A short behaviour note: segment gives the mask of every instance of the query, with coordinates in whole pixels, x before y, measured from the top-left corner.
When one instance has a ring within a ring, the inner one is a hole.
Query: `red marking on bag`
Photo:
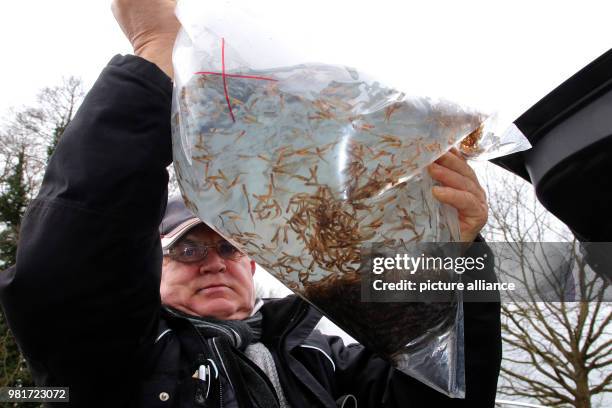
[[[233,122],[235,122],[235,119],[231,105],[228,91],[227,86],[227,77],[236,78],[251,79],[260,80],[264,80],[277,82],[278,80],[271,78],[259,76],[255,76],[235,74],[226,74],[225,69],[225,42],[223,37],[222,39],[222,72],[220,73],[217,72],[201,71],[194,73],[197,75],[221,75],[223,80],[224,92],[229,112]]]

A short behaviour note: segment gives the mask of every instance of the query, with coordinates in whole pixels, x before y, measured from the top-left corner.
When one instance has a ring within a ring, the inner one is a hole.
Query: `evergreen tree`
[[[15,263],[18,238],[21,220],[28,202],[28,188],[24,179],[25,153],[24,148],[18,153],[17,162],[7,178],[2,182],[0,190],[0,222],[3,229],[0,233],[0,268],[4,269]]]
[[[54,130],[53,131],[52,138],[47,148],[47,160],[50,159],[56,148],[63,133],[67,126],[67,123],[66,125],[62,125],[56,126]]]
[[[26,164],[25,147],[17,155],[17,162],[8,175],[0,184],[0,228],[4,228],[0,233],[0,270],[15,264],[18,239],[21,220],[28,202],[28,188],[24,179],[24,168]],[[32,386],[33,382],[25,361],[21,354],[3,315],[0,312],[0,357],[2,361],[0,365],[0,386]],[[12,404],[13,407],[25,406],[25,404]]]

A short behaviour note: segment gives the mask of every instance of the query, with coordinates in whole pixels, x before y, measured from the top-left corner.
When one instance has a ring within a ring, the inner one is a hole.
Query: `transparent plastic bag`
[[[459,225],[455,209],[440,203],[431,196],[433,181],[424,168],[455,145],[471,157],[495,155],[496,146],[523,148],[524,139],[502,140],[486,131],[486,116],[447,101],[410,96],[380,83],[349,67],[307,62],[312,60],[279,51],[274,39],[230,2],[216,3],[180,0],[176,11],[182,26],[174,49],[173,148],[176,173],[186,204],[208,224],[300,296],[309,301],[352,336],[394,364],[400,370],[452,397],[464,396],[462,300],[459,292],[445,303],[361,303],[361,264],[372,243],[393,250],[398,244],[412,242],[451,242],[459,240]]]

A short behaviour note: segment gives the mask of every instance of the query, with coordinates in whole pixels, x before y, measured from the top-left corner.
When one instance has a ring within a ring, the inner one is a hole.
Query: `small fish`
[[[401,106],[402,105],[398,103],[394,103],[386,108],[385,111],[385,121],[388,122],[395,111],[397,111]]]

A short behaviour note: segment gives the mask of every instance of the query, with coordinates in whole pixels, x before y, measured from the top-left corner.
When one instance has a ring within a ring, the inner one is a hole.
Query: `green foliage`
[[[25,152],[22,149],[19,153],[16,165],[3,183],[0,198],[0,223],[2,223],[5,229],[0,233],[0,267],[3,269],[15,263],[18,238],[21,220],[28,202],[28,188],[24,181]]]
[[[66,124],[61,124],[55,127],[53,130],[52,138],[48,146],[47,151],[47,160],[50,159],[55,150],[60,139],[66,128],[69,123],[69,122]]]
[[[27,368],[25,360],[21,355],[12,334],[8,328],[4,315],[0,312],[0,387],[9,386],[33,386],[33,381]]]
[[[20,224],[28,202],[28,188],[24,180],[25,154],[23,149],[18,153],[17,162],[1,185],[0,204],[0,222],[4,229],[0,234],[0,269],[4,269],[16,263],[16,255]],[[4,316],[0,311],[0,386],[33,386],[34,384],[29,371],[12,334],[9,329]],[[26,407],[25,403],[7,404],[3,405],[9,407]]]

